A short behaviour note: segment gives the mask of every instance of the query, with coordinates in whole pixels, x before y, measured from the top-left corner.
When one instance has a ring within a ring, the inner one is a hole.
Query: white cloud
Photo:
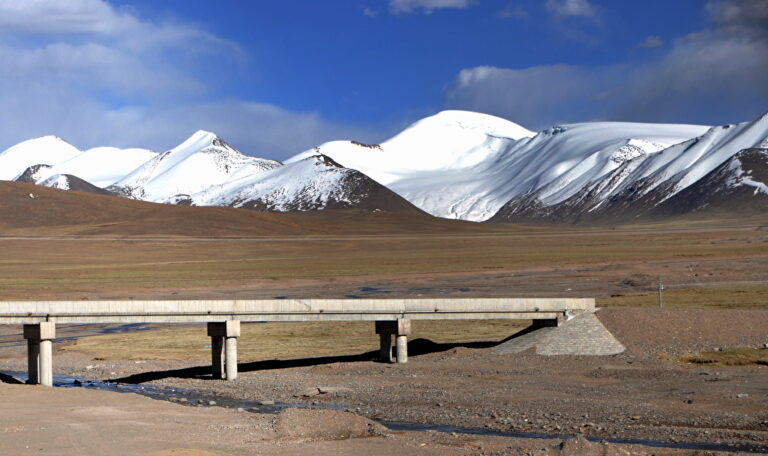
[[[275,106],[245,100],[223,100],[215,98],[216,85],[226,81],[226,67],[241,65],[245,59],[238,46],[193,25],[182,23],[159,23],[142,19],[130,10],[119,10],[103,0],[0,0],[0,62],[0,116],[0,150],[32,137],[56,134],[83,148],[105,145],[146,147],[161,150],[171,147],[198,129],[213,130],[247,153],[280,159],[330,139],[344,138],[366,140],[372,137],[371,131],[326,121],[317,113],[291,112]]]
[[[637,47],[649,49],[663,46],[664,42],[662,38],[658,36],[654,35],[648,35],[644,40],[637,44]]]
[[[528,12],[521,6],[518,4],[510,3],[498,13],[499,16],[504,18],[523,19],[529,16]]]
[[[62,33],[93,33],[116,34],[141,27],[142,23],[135,18],[127,14],[120,14],[107,4],[101,1],[85,0],[68,0],[64,2],[55,2],[44,0],[0,0],[0,28],[5,33],[26,33],[30,34],[47,33],[55,34]]]
[[[720,25],[747,25],[768,26],[768,1],[764,0],[711,0],[706,5],[706,9],[714,23]]]
[[[547,0],[545,5],[548,10],[559,17],[591,17],[596,15],[596,8],[586,0]]]
[[[765,112],[768,105],[768,30],[752,14],[731,13],[712,16],[709,27],[673,41],[666,52],[655,60],[633,65],[624,62],[598,67],[557,65],[516,69],[487,67],[463,69],[446,89],[444,102],[447,108],[478,110],[502,116],[534,129],[546,127],[556,122],[607,119],[613,120],[667,122],[720,123],[747,120]],[[721,1],[707,11],[730,11],[729,6],[742,7],[748,3]]]
[[[201,93],[204,86],[195,74],[212,54],[234,64],[240,57],[238,46],[195,27],[182,24],[158,24],[142,20],[126,12],[119,12],[103,0],[69,0],[62,2],[51,0],[0,0],[0,60],[14,64],[0,66],[0,82],[16,79],[30,85],[39,84],[63,87],[78,86],[92,94],[99,90],[103,97],[122,97],[128,94],[150,96]]]
[[[615,69],[605,68],[599,71],[572,65],[533,66],[525,69],[511,69],[486,66],[466,69],[462,70],[447,89],[445,97],[445,103],[447,107],[485,112],[507,118],[533,129],[543,128],[559,121],[588,118],[595,110],[596,105],[603,103],[604,94],[596,89],[611,80]]]
[[[4,95],[0,101],[0,110],[13,114],[0,116],[0,151],[25,139],[51,134],[62,137],[82,149],[102,145],[125,147],[144,147],[159,151],[164,151],[177,144],[199,129],[214,131],[244,153],[268,158],[283,159],[326,141],[340,139],[375,141],[382,139],[369,129],[330,122],[318,113],[289,111],[273,105],[231,99],[221,100],[113,107],[73,90],[62,92],[58,89],[38,85],[22,91],[7,91],[4,86],[0,87]]]
[[[430,14],[437,9],[463,9],[472,5],[475,0],[389,0],[389,9],[390,13],[395,14],[413,13],[422,12],[426,14]]]

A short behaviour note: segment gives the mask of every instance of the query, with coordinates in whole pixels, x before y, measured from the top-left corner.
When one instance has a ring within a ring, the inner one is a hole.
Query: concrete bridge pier
[[[407,363],[408,358],[407,349],[407,336],[411,334],[411,319],[398,319],[396,320],[375,321],[375,330],[380,338],[380,361],[385,362],[392,362],[392,336],[396,336],[396,363]]]
[[[25,324],[23,327],[23,334],[28,346],[28,384],[40,384],[46,386],[53,386],[52,359],[52,340],[55,339],[55,323],[51,322],[43,322],[36,324]]]
[[[207,325],[207,334],[211,337],[212,359],[212,372],[214,378],[223,379],[230,381],[235,380],[238,374],[237,369],[237,339],[240,335],[240,320],[228,320],[224,322],[209,322]]]

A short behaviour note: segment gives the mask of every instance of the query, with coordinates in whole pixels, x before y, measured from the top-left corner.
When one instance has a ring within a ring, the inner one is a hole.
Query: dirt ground
[[[648,454],[642,447],[635,445],[618,445],[589,442],[583,439],[559,440],[518,439],[425,432],[392,432],[358,415],[340,411],[289,409],[279,415],[263,415],[214,407],[189,407],[157,401],[136,395],[72,389],[63,390],[0,383],[0,451],[5,455],[21,456],[34,455],[76,456],[87,455],[114,456],[135,455],[162,456],[307,455],[381,455],[396,454],[405,456],[470,455],[561,455],[565,456],[630,455]],[[653,454],[674,455],[689,453],[681,450],[658,449]]]
[[[607,357],[541,356],[529,352],[515,355],[494,355],[489,348],[445,347],[414,338],[410,343],[411,359],[407,365],[382,364],[359,356],[273,361],[240,361],[240,377],[235,383],[209,379],[209,367],[196,362],[99,360],[91,354],[56,350],[56,373],[210,391],[215,401],[242,400],[301,404],[311,407],[337,406],[348,411],[291,409],[285,417],[227,410],[220,407],[188,407],[125,394],[6,385],[0,386],[0,428],[17,440],[0,438],[0,449],[25,450],[30,441],[41,442],[31,454],[54,454],[103,454],[108,441],[126,439],[132,454],[300,454],[307,451],[317,454],[605,454],[713,454],[707,451],[592,443],[580,440],[545,440],[430,432],[393,432],[367,420],[402,422],[475,428],[497,431],[679,442],[699,442],[755,445],[768,453],[768,365],[732,367],[683,364],[675,359],[681,354],[734,346],[759,346],[768,338],[768,310],[677,309],[617,308],[599,310],[600,321],[628,348],[624,354]],[[4,336],[5,346],[0,346],[0,369],[25,370],[24,347]],[[66,445],[92,452],[67,453]],[[93,416],[111,416],[108,425]],[[4,327],[6,335],[19,329]],[[33,424],[43,416],[45,424]]]

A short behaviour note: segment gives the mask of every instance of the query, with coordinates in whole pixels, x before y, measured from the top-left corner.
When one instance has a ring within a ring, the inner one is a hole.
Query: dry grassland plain
[[[664,307],[768,308],[768,217],[692,219],[611,227],[481,224],[446,220],[410,214],[340,212],[329,213],[269,214],[224,208],[196,208],[160,205],[5,182],[0,191],[0,300],[85,299],[218,299],[338,297],[546,297],[569,296],[597,297],[599,306],[658,306],[658,279],[664,281]],[[132,356],[174,359],[205,359],[206,353],[197,330],[186,329],[140,334],[106,335],[114,352],[100,355],[128,357],[137,344],[156,348]],[[313,343],[338,325],[337,324],[260,325],[253,331],[286,342],[269,351],[253,342],[258,358],[304,356],[308,351],[327,353]],[[502,339],[526,322],[466,322],[455,328],[451,322],[419,323],[419,336],[442,342]],[[369,325],[348,323],[344,347],[335,347],[335,354],[360,352],[375,345]],[[247,356],[251,343],[246,335],[240,348]],[[293,334],[318,336],[294,339]]]
[[[274,297],[343,297],[348,295],[393,296],[597,296],[601,305],[656,305],[657,278],[664,280],[666,305],[763,306],[768,296],[768,233],[759,221],[724,223],[685,223],[609,229],[602,228],[490,226],[487,231],[462,232],[463,223],[452,233],[418,232],[413,234],[323,235],[262,236],[237,239],[222,237],[194,238],[154,236],[147,238],[119,236],[33,237],[14,235],[0,237],[0,300],[61,299],[127,299],[145,297],[172,299],[203,297],[269,298]]]

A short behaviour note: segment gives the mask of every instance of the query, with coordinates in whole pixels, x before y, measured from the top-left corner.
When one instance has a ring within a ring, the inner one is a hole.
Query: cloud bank
[[[175,145],[198,129],[213,130],[246,153],[280,159],[332,138],[367,138],[372,132],[326,121],[316,113],[292,112],[278,107],[246,100],[218,99],[211,93],[221,75],[215,68],[241,65],[246,57],[237,45],[190,24],[178,23],[160,23],[144,20],[128,9],[120,10],[101,0],[68,0],[64,2],[45,0],[0,0],[0,61],[6,62],[0,69],[0,149],[30,138],[50,134],[61,136],[82,149],[102,145],[146,147],[162,151]]]
[[[768,110],[768,23],[768,3],[763,0],[728,1],[730,0],[708,1],[705,10],[709,15],[709,25],[704,29],[673,41],[666,52],[654,60],[637,65],[622,62],[604,67],[563,65],[542,66],[516,69],[487,66],[469,68],[461,70],[445,90],[444,103],[448,108],[477,110],[505,117],[531,128],[543,128],[558,122],[608,119],[629,121],[718,123],[747,120]],[[646,47],[659,47],[664,43],[650,36],[642,45]]]

